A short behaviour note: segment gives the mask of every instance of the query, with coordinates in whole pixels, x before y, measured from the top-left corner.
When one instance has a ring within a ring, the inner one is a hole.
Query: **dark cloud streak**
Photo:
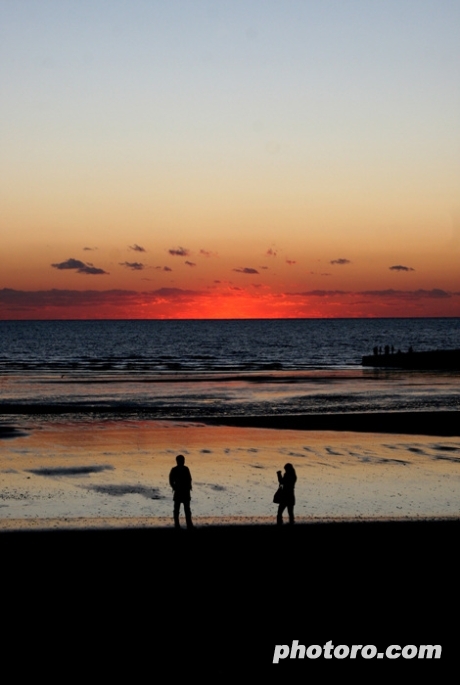
[[[139,271],[143,270],[146,266],[142,263],[136,262],[124,262],[118,264],[132,270]]]
[[[240,267],[238,268],[234,268],[233,271],[238,273],[249,274],[259,274],[259,273],[256,269],[248,267]]]
[[[402,265],[396,265],[388,267],[390,268],[388,269],[392,271],[403,272],[409,272],[414,271],[416,270],[411,267],[409,267]]]
[[[448,299],[458,295],[458,293],[450,293],[441,289],[435,289],[429,290],[420,289],[413,291],[404,291],[391,289],[381,290],[359,291],[323,290],[315,290],[300,292],[285,293],[289,296],[310,297],[334,297],[338,296],[359,297],[365,296],[365,297],[389,299],[407,300],[411,301],[425,299]]]
[[[169,249],[168,251],[170,255],[175,256],[179,256],[184,257],[189,256],[190,252],[191,251],[187,249],[182,247],[179,247],[175,249]]]
[[[0,291],[0,308],[5,311],[13,312],[36,311],[42,312],[57,309],[71,311],[72,308],[87,308],[94,309],[106,307],[134,307],[138,304],[149,302],[153,304],[167,300],[174,302],[187,302],[203,295],[202,291],[177,288],[169,288],[165,287],[156,290],[139,292],[135,291],[116,289],[100,291],[94,290],[74,290],[54,289],[38,291],[24,291],[5,288]]]
[[[89,275],[105,275],[109,273],[102,269],[95,267],[91,264],[86,264],[78,259],[70,258],[64,262],[51,264],[52,267],[61,270],[75,270],[79,273]]]

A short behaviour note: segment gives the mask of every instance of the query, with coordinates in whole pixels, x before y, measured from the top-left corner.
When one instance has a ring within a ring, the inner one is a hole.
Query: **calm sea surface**
[[[25,406],[43,404],[49,407],[65,407],[70,412],[94,408],[133,410],[131,414],[147,411],[159,418],[181,418],[218,415],[288,414],[354,411],[382,411],[459,409],[460,405],[460,372],[374,370],[361,367],[361,356],[372,353],[373,346],[391,346],[402,351],[460,347],[460,319],[347,319],[339,320],[108,321],[76,321],[0,322],[0,411],[13,404]]]

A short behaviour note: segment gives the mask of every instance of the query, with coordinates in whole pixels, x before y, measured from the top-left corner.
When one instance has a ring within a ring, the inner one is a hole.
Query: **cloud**
[[[73,308],[96,309],[107,307],[119,308],[124,306],[132,308],[139,304],[151,303],[155,304],[166,300],[173,301],[189,301],[204,294],[200,291],[188,290],[177,288],[161,288],[156,290],[139,292],[135,291],[117,289],[109,290],[66,290],[54,289],[39,291],[24,291],[5,288],[0,290],[0,308],[10,311],[17,311],[36,310],[43,314],[50,310],[61,309],[67,313]]]
[[[277,257],[277,250],[272,248],[270,248],[266,251],[266,255],[269,256]]]
[[[129,246],[129,250],[130,249],[137,252],[146,252],[145,248],[136,244]]]
[[[142,294],[156,298],[181,299],[186,299],[202,295],[202,291],[189,290],[178,288],[167,288],[166,287],[152,291]]]
[[[195,267],[196,265],[196,263],[186,260],[185,263],[187,265],[191,267]]]
[[[314,290],[301,292],[287,293],[287,295],[291,296],[314,297],[333,297],[347,295],[351,295],[356,294],[348,292],[337,290],[322,290],[316,289],[318,290]]]
[[[64,262],[50,265],[60,270],[73,269],[77,269],[84,268],[85,264],[82,261],[70,258]]]
[[[416,270],[411,267],[400,265],[389,266],[389,270],[401,272],[407,272],[414,271]]]
[[[200,255],[202,255],[208,258],[213,257],[217,257],[218,255],[218,253],[213,252],[202,249],[200,249]]]
[[[259,273],[256,269],[248,267],[241,267],[239,268],[234,268],[233,271],[238,273],[251,274],[259,274]]]
[[[331,259],[330,264],[335,265],[346,265],[351,263],[350,260],[342,258],[338,258],[340,259],[332,260]]]
[[[143,263],[135,262],[124,262],[118,264],[132,270],[138,271],[142,270],[146,267]]]
[[[42,312],[55,308],[69,310],[73,307],[100,307],[107,303],[119,303],[123,301],[132,303],[139,296],[135,291],[113,290],[104,291],[88,290],[83,291],[54,289],[39,291],[25,291],[9,289],[2,289],[0,293],[0,305],[13,310],[24,310],[33,309]]]
[[[421,289],[414,291],[404,291],[391,289],[368,291],[352,291],[330,290],[314,290],[301,292],[285,293],[290,296],[313,297],[334,297],[338,296],[359,297],[365,296],[366,297],[388,299],[407,300],[411,301],[425,299],[448,299],[459,294],[457,293],[450,293],[437,288],[430,290]]]
[[[295,265],[297,263],[296,260],[292,260],[286,259],[286,263],[289,265]]]
[[[108,273],[102,269],[95,267],[91,263],[86,264],[79,260],[71,258],[63,262],[59,263],[51,264],[52,267],[61,270],[75,270],[79,273],[90,275],[104,275]]]
[[[188,290],[172,287],[164,287],[156,290],[134,291],[117,289],[107,290],[64,290],[22,291],[5,288],[0,290],[0,318],[5,320],[54,319],[82,319],[153,318],[164,319],[187,318],[214,318],[220,315],[221,300],[216,298],[215,292],[203,290]],[[252,289],[252,294],[229,283],[221,297],[237,298],[259,316],[264,312],[268,315],[284,316],[287,312],[299,317],[314,316],[420,316],[459,316],[460,292],[440,289],[403,291],[394,289],[368,291],[315,290],[293,293],[261,294],[261,289]]]
[[[428,299],[448,299],[457,293],[449,293],[441,289],[434,288],[430,290],[419,289],[415,291],[401,291],[390,289],[379,291],[365,291],[358,294],[374,297],[386,297],[411,300]]]
[[[175,256],[179,256],[184,257],[189,256],[190,252],[187,248],[179,247],[175,249],[169,249],[168,251],[170,255]]]
[[[89,275],[106,275],[109,273],[104,270],[100,268],[97,268],[91,265],[85,265],[82,269],[78,269],[78,273],[81,273]]]
[[[87,246],[83,248],[83,251],[91,251],[99,249],[97,248],[87,247]]]

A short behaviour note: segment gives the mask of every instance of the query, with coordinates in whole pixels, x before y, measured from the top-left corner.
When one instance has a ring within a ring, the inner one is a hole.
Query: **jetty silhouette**
[[[380,354],[375,352],[371,355],[362,356],[362,366],[371,367],[414,369],[428,369],[432,370],[443,369],[460,369],[460,349],[442,350],[416,351],[409,349],[408,353],[399,351],[391,353],[386,351]]]

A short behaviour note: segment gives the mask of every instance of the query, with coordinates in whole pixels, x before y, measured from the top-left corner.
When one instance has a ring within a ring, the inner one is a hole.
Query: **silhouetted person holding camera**
[[[297,478],[295,470],[292,464],[288,463],[284,467],[284,475],[281,471],[277,471],[277,475],[279,484],[282,485],[282,491],[281,500],[278,507],[277,520],[278,525],[283,525],[283,512],[287,507],[289,518],[289,523],[294,525],[294,512],[295,498],[294,489]]]
[[[169,482],[174,493],[173,499],[174,503],[174,523],[176,528],[180,528],[179,516],[181,502],[183,504],[187,528],[189,529],[193,528],[190,504],[191,499],[192,481],[190,470],[185,464],[185,459],[183,455],[176,456],[176,466],[172,468],[169,477]]]

